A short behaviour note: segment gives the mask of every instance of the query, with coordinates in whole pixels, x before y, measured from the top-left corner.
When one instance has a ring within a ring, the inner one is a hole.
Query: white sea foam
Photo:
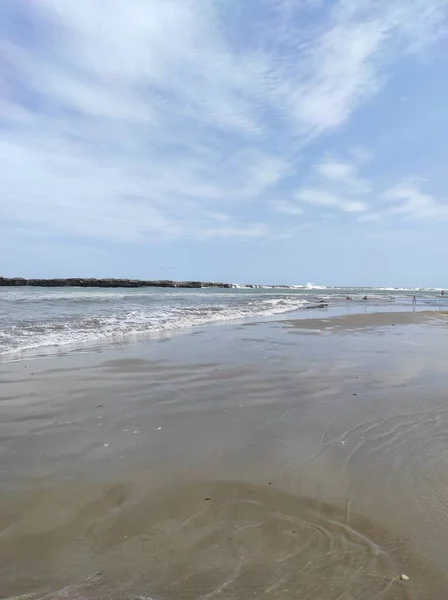
[[[307,290],[323,290],[327,289],[327,286],[323,286],[314,284],[314,283],[309,282],[305,284],[297,284],[289,286],[288,285],[289,289],[300,290],[300,289]]]
[[[102,314],[99,306],[98,314],[86,315],[74,315],[68,318],[50,318],[46,321],[28,321],[3,327],[0,333],[0,353],[5,355],[17,352],[70,345],[80,346],[107,339],[123,340],[141,335],[192,327],[213,322],[272,316],[299,309],[307,304],[307,300],[295,297],[261,298],[252,302],[233,304],[218,303],[204,305],[152,306],[121,310],[111,314]],[[95,297],[91,302],[98,303],[99,299]],[[209,296],[205,299],[210,300]]]

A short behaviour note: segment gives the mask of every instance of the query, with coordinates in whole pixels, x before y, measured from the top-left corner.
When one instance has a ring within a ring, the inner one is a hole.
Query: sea
[[[294,313],[299,317],[316,316],[312,308],[334,315],[352,312],[395,310],[439,310],[448,307],[448,297],[442,295],[440,289],[330,287],[308,283],[289,287],[252,287],[236,285],[229,289],[210,288],[196,289],[164,288],[73,288],[6,287],[0,289],[0,361],[12,360],[31,355],[40,356],[63,350],[82,350],[109,343],[128,342],[147,336],[153,336],[169,332],[186,330],[210,323],[243,320],[276,319],[287,313]],[[412,299],[415,294],[418,303],[413,306]]]

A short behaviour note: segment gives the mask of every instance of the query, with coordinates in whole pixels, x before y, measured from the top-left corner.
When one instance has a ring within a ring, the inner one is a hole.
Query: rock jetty
[[[120,279],[108,278],[104,279],[84,278],[70,278],[40,279],[10,278],[0,277],[0,287],[13,286],[54,287],[90,287],[113,288],[131,288],[152,287],[175,288],[233,288],[232,284],[216,282],[203,282],[193,281],[179,282],[168,280],[158,280],[152,281],[129,279]]]

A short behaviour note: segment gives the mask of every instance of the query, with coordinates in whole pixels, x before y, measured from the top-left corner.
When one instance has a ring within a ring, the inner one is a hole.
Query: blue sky
[[[7,276],[102,276],[221,280],[239,282],[448,286],[447,249],[448,215],[448,0],[0,0],[2,15],[0,23],[0,273]]]

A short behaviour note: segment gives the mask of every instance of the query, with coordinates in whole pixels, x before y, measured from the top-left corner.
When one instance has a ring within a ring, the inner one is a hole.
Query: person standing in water
[[[414,303],[412,304],[416,304],[416,297],[414,294],[413,298],[412,302]]]

